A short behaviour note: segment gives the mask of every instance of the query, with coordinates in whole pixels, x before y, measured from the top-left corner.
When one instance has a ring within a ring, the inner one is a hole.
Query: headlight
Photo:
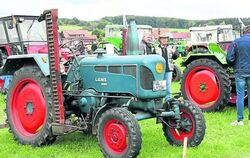
[[[163,65],[164,64],[158,63],[156,65],[156,72],[158,73],[162,73],[164,68]]]

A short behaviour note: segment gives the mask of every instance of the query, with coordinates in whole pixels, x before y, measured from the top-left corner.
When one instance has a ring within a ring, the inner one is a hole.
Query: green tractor
[[[163,102],[163,98],[166,94],[165,90],[166,84],[164,80],[165,66],[165,61],[160,55],[139,55],[121,56],[105,55],[104,49],[97,49],[93,56],[76,55],[72,50],[72,59],[68,61],[68,70],[60,69],[60,58],[58,42],[57,21],[57,10],[46,10],[37,20],[46,22],[48,54],[31,54],[15,55],[9,56],[2,70],[3,74],[13,75],[6,98],[6,105],[7,123],[16,141],[20,143],[35,146],[39,146],[52,144],[58,136],[76,131],[88,132],[97,135],[99,145],[101,150],[105,157],[129,158],[136,157],[140,151],[142,141],[140,127],[137,121],[153,118],[155,118],[157,123],[161,123],[163,128],[163,132],[166,139],[170,144],[179,146],[183,144],[184,138],[188,137],[188,146],[196,146],[200,144],[204,137],[206,127],[204,117],[200,109],[191,102],[179,99],[175,96],[170,102]],[[128,38],[128,47],[127,51],[133,51],[138,52],[138,38]],[[137,31],[129,31],[128,36],[132,37],[136,37]]]
[[[231,42],[235,39],[236,35],[233,31],[232,25],[222,25],[218,26],[194,27],[190,29],[192,45],[187,51],[187,55],[184,59],[182,65],[186,67],[183,74],[181,89],[184,99],[190,100],[198,106],[204,111],[208,112],[222,110],[228,102],[231,103],[235,103],[236,101],[235,88],[233,72],[227,65],[226,60],[226,51],[230,46]]]
[[[127,29],[126,22],[124,22],[125,24],[123,25],[106,25],[105,30],[105,42],[107,42],[114,45],[114,48],[120,52],[123,52],[119,54],[127,55],[126,54],[126,42],[128,27]],[[137,28],[138,40],[141,41],[144,33],[148,33],[152,34],[152,27],[148,25],[137,25]],[[125,16],[124,19],[125,21]]]

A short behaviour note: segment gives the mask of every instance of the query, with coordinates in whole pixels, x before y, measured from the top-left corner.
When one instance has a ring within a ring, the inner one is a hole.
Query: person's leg
[[[249,112],[248,119],[249,120],[250,120],[250,98],[249,99],[250,95],[250,77],[247,77],[247,89],[248,103],[248,108]],[[250,125],[250,121],[249,122],[249,126]]]
[[[236,82],[236,86],[237,98],[236,102],[237,110],[237,121],[242,121],[243,119],[244,104],[245,88],[245,80],[247,80],[243,77],[241,76],[237,76],[237,74],[235,78]]]
[[[171,98],[171,88],[172,76],[172,72],[166,72],[165,76],[166,78],[166,99],[165,97],[166,101],[169,101]]]

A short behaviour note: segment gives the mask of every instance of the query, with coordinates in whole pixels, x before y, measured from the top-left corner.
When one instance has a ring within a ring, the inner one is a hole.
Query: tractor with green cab
[[[140,128],[138,121],[155,118],[157,123],[161,123],[163,128],[163,132],[166,139],[170,144],[179,146],[183,144],[184,138],[188,138],[188,146],[193,147],[199,145],[204,138],[206,126],[203,114],[199,108],[189,101],[178,99],[178,96],[173,97],[169,102],[164,102],[163,99],[166,94],[166,82],[164,81],[165,65],[165,59],[158,55],[141,55],[119,56],[106,55],[104,49],[97,49],[93,56],[77,55],[71,48],[72,57],[68,62],[68,69],[61,69],[60,58],[60,51],[58,42],[57,19],[58,12],[55,8],[51,10],[47,10],[36,20],[46,23],[46,29],[48,52],[44,54],[32,54],[12,55],[8,57],[2,70],[2,74],[7,75],[13,75],[6,98],[6,110],[7,118],[6,122],[9,126],[9,130],[13,135],[15,140],[21,144],[36,146],[40,146],[52,144],[56,139],[59,136],[77,131],[87,132],[97,136],[99,146],[105,157],[117,157],[124,158],[136,157],[140,152],[142,140]],[[139,52],[139,44],[136,29],[134,28],[128,32],[127,51],[130,54],[135,54]]]
[[[122,53],[119,54],[123,54],[125,55],[125,52],[123,53],[123,50],[126,45],[123,45],[127,42],[125,41],[124,41],[127,37],[127,28],[126,21],[124,25],[106,25],[105,28],[105,41],[109,43],[114,45],[115,49]],[[137,25],[137,31],[139,39],[137,40],[141,41],[142,40],[142,36],[146,33],[152,34],[152,26],[146,25]]]
[[[183,58],[184,60],[182,65],[186,67],[184,71],[182,80],[181,89],[184,99],[190,100],[198,106],[204,111],[208,112],[215,111],[220,111],[229,103],[236,104],[236,97],[234,79],[233,70],[227,66],[226,57],[227,50],[230,46],[231,42],[238,36],[233,29],[232,25],[219,25],[217,26],[196,27],[190,28],[191,38],[191,46],[187,50],[187,56]]]

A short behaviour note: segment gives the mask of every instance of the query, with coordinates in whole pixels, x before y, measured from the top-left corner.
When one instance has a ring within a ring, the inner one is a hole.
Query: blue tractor
[[[58,136],[76,131],[82,131],[91,133],[97,136],[100,148],[105,157],[136,157],[139,153],[142,141],[141,137],[141,133],[138,121],[152,118],[156,118],[157,123],[161,123],[163,127],[163,132],[166,139],[171,145],[182,145],[185,137],[188,137],[188,146],[198,146],[202,141],[205,134],[205,122],[204,117],[200,109],[191,102],[174,98],[168,102],[163,102],[163,99],[166,94],[165,89],[166,85],[164,80],[165,66],[165,60],[160,56],[156,55],[146,56],[142,55],[120,56],[111,56],[105,55],[105,51],[100,49],[96,50],[94,56],[73,56],[68,62],[68,68],[67,72],[60,70],[60,57],[58,44],[57,19],[57,10],[47,10],[37,20],[46,22],[48,49],[48,54],[30,54],[9,56],[1,72],[5,75],[13,75],[6,98],[6,105],[7,123],[16,141],[22,144],[26,144],[36,146],[48,145],[54,142]],[[134,40],[130,38],[128,43],[138,46],[138,40]],[[138,51],[140,50],[127,50],[129,51]]]

